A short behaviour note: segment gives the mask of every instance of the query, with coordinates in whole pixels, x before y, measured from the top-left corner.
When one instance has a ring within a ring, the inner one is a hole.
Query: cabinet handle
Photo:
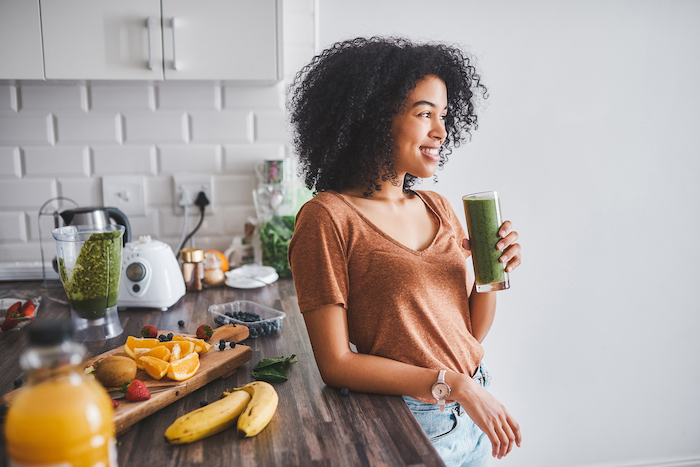
[[[175,37],[176,18],[174,16],[171,21],[172,37],[172,49],[173,55],[172,66],[173,70],[177,70],[176,54]]]
[[[147,20],[148,42],[148,68],[149,70],[153,70],[152,48],[151,29],[151,25],[152,21],[151,17],[148,17]]]

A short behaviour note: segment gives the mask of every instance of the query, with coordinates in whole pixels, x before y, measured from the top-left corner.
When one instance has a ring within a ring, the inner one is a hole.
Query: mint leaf
[[[279,383],[287,380],[285,369],[286,364],[296,361],[295,358],[295,354],[290,357],[280,357],[260,360],[253,368],[252,375],[254,379],[265,381],[272,383]]]
[[[254,370],[261,369],[273,365],[281,363],[297,361],[295,359],[296,355],[294,354],[289,357],[280,357],[274,358],[262,359],[254,366]]]
[[[285,372],[284,367],[280,364],[269,366],[261,370],[254,370],[252,373],[253,379],[265,381],[272,383],[278,383],[286,381],[288,379]]]

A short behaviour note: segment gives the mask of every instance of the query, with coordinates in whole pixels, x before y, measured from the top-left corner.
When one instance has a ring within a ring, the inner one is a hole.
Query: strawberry
[[[0,331],[6,331],[15,327],[20,321],[20,315],[18,311],[14,311],[16,312],[8,313],[5,320],[0,327]]]
[[[196,337],[200,339],[208,340],[211,336],[213,332],[212,328],[208,325],[200,325],[196,332]]]
[[[20,311],[20,315],[24,317],[29,317],[33,315],[35,310],[35,308],[34,304],[32,300],[28,300],[21,306]]]
[[[6,316],[8,316],[12,313],[19,311],[21,306],[21,301],[15,303],[8,308],[6,312]]]
[[[148,389],[142,381],[134,379],[129,383],[125,383],[122,388],[120,392],[124,392],[127,400],[131,402],[141,401],[150,399],[151,395]]]
[[[119,401],[114,399],[111,399],[112,405],[114,410],[115,409],[119,407]]]
[[[158,332],[156,328],[152,325],[145,325],[141,330],[141,335],[145,338],[155,338],[158,336]]]

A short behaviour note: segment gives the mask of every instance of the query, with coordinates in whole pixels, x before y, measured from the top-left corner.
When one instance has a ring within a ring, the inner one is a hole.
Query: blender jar
[[[125,230],[123,226],[113,225],[78,225],[59,228],[52,231],[56,244],[59,274],[71,308],[71,316],[73,327],[73,339],[77,341],[93,341],[109,339],[120,335],[123,331],[118,315],[117,300],[121,270],[122,243],[121,238]]]

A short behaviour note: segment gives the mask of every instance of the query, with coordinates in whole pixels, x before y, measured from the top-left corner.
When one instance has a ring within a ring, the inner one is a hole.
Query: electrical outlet
[[[177,214],[184,214],[183,203],[189,203],[189,206],[196,210],[200,209],[194,203],[200,191],[203,191],[211,203],[213,194],[212,189],[212,177],[208,175],[184,174],[173,175],[173,190],[174,212]],[[205,207],[205,214],[211,213],[211,204]]]
[[[139,176],[128,175],[126,176],[102,176],[102,183],[103,205],[106,207],[116,207],[128,216],[145,216],[144,187],[144,176]]]

